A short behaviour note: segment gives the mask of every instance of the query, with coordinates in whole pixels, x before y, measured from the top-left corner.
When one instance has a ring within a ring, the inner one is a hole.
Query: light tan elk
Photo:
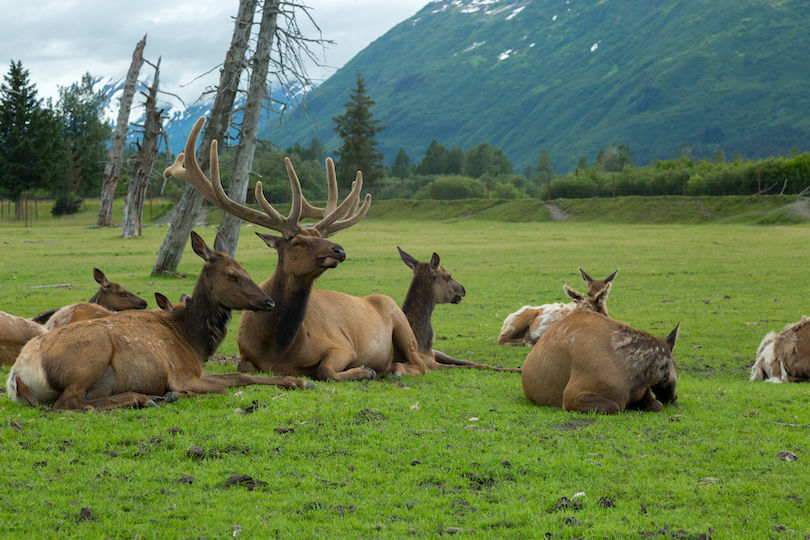
[[[28,342],[12,367],[7,380],[7,393],[15,402],[34,405],[53,403],[53,409],[102,409],[131,406],[155,406],[154,398],[161,395],[172,401],[178,394],[224,393],[227,387],[257,384],[282,386],[288,388],[311,386],[307,381],[288,377],[272,378],[241,374],[202,374],[202,364],[217,348],[225,337],[232,310],[269,311],[274,303],[250,278],[243,268],[228,255],[224,237],[218,233],[212,252],[198,234],[191,232],[191,243],[195,253],[205,261],[191,300],[184,309],[169,313],[158,311],[126,311],[101,319],[79,322],[43,334]]]
[[[533,346],[550,326],[568,316],[577,307],[575,302],[566,303],[554,303],[537,306],[524,306],[519,310],[506,317],[499,335],[495,343],[501,345],[522,345]],[[588,294],[592,299],[596,293],[608,286],[608,289],[617,274],[618,270],[603,280],[594,280],[579,267],[582,278],[589,286]]]
[[[430,358],[419,353],[415,337],[404,314],[390,296],[374,295],[360,298],[337,292],[313,289],[313,283],[323,272],[345,260],[345,249],[326,238],[356,223],[366,214],[371,198],[369,194],[358,211],[362,178],[359,170],[350,193],[341,204],[337,206],[337,184],[332,160],[327,158],[328,200],[325,208],[315,208],[303,198],[299,181],[289,159],[285,161],[292,188],[292,203],[290,213],[285,219],[266,200],[257,181],[255,193],[264,213],[233,202],[221,187],[215,142],[211,147],[211,181],[204,175],[196,161],[194,147],[204,119],[200,118],[187,140],[185,152],[163,174],[188,181],[215,205],[241,219],[278,232],[282,235],[256,234],[279,255],[274,275],[260,285],[274,299],[277,307],[270,313],[245,313],[240,320],[237,341],[241,355],[239,370],[244,372],[267,371],[280,375],[309,376],[322,380],[370,379],[379,374],[413,375],[427,372]],[[300,228],[299,221],[308,218],[320,219],[312,228]]]
[[[500,368],[468,361],[457,359],[433,348],[435,334],[431,322],[433,312],[437,304],[448,303],[459,304],[466,294],[464,287],[453,278],[451,274],[440,265],[440,256],[434,252],[429,262],[420,262],[397,246],[401,259],[413,272],[413,277],[402,307],[417,340],[419,352],[434,360],[427,366],[432,369],[444,367],[460,367],[502,371],[520,372],[520,369]]]
[[[803,316],[799,322],[786,325],[780,333],[770,332],[763,339],[758,349],[756,361],[752,367],[750,381],[763,380],[774,383],[810,381],[810,319]]]
[[[134,309],[138,310],[146,308],[147,302],[129,291],[119,284],[109,281],[101,270],[93,268],[93,277],[100,287],[96,293],[89,301],[72,304],[56,310],[51,310],[36,316],[33,320],[44,325],[47,330],[52,330],[73,322],[98,318],[108,316],[116,312]]]
[[[13,315],[0,311],[0,365],[9,365],[13,364],[24,345],[31,339],[45,332],[46,331],[44,326],[29,319]]]
[[[577,311],[553,326],[542,336],[525,360],[522,373],[522,384],[525,395],[537,404],[573,411],[613,414],[631,408],[660,412],[663,404],[676,401],[676,364],[672,356],[678,332],[679,325],[663,340],[592,311]]]

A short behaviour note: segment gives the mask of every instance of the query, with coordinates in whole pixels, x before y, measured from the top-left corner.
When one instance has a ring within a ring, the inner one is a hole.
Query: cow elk
[[[37,316],[33,319],[46,327],[49,331],[77,321],[94,319],[108,316],[116,312],[128,310],[140,310],[146,308],[147,302],[129,291],[119,284],[109,281],[101,270],[93,268],[93,277],[100,286],[99,290],[86,302],[75,303],[56,310],[47,311]]]
[[[524,306],[519,310],[506,317],[499,335],[495,343],[501,345],[520,345],[533,346],[550,326],[571,314],[577,306],[576,302],[554,303],[537,306]],[[580,274],[589,287],[588,296],[593,298],[596,293],[606,288],[609,293],[611,283],[617,275],[618,270],[603,280],[594,280],[579,267]]]
[[[24,345],[31,339],[47,331],[44,326],[29,319],[13,315],[0,311],[0,365],[9,365],[13,364]]]
[[[520,369],[500,368],[468,361],[457,359],[433,348],[435,334],[431,322],[433,312],[437,304],[448,303],[459,304],[466,294],[465,287],[452,278],[451,274],[440,265],[440,256],[434,252],[429,262],[420,262],[397,246],[401,259],[413,272],[413,277],[402,307],[416,338],[419,352],[434,361],[427,365],[432,369],[447,367],[460,367],[503,371],[520,372]]]
[[[291,388],[311,386],[307,381],[288,377],[272,378],[241,374],[202,374],[202,364],[217,348],[224,339],[232,310],[269,311],[274,303],[251,279],[239,263],[229,256],[223,235],[218,234],[212,252],[199,235],[191,231],[191,242],[194,252],[205,261],[191,300],[184,309],[169,313],[158,311],[126,311],[101,319],[78,322],[38,336],[26,344],[9,373],[6,386],[9,397],[18,403],[35,405],[53,403],[53,409],[102,409],[131,406],[155,406],[154,398],[161,395],[173,400],[180,394],[225,393],[227,387],[251,385],[273,385]]]
[[[676,364],[672,356],[678,332],[679,325],[663,340],[592,311],[582,310],[573,313],[549,329],[540,339],[525,360],[522,373],[522,384],[525,395],[533,402],[570,411],[589,412],[612,414],[631,408],[658,412],[662,410],[662,404],[676,401]]]
[[[200,117],[188,138],[185,150],[164,173],[189,182],[215,205],[241,219],[277,232],[280,236],[256,233],[278,256],[276,271],[260,287],[276,301],[276,307],[272,312],[243,314],[239,325],[237,342],[241,355],[239,371],[246,372],[266,371],[279,375],[308,376],[323,380],[371,379],[377,375],[413,375],[427,372],[430,358],[419,353],[415,337],[404,314],[390,297],[378,294],[360,298],[333,291],[313,290],[314,281],[328,269],[337,267],[346,257],[345,249],[326,238],[356,223],[366,215],[372,197],[368,194],[358,210],[363,175],[358,171],[350,193],[341,204],[337,205],[337,183],[332,159],[326,159],[328,198],[325,208],[315,208],[303,198],[300,183],[289,159],[285,159],[292,195],[290,214],[284,218],[264,198],[259,181],[254,193],[264,213],[236,203],[227,197],[220,183],[216,141],[210,147],[211,181],[206,177],[197,163],[194,150],[204,119]],[[307,217],[320,220],[310,228],[302,228],[298,223]]]
[[[752,367],[750,377],[751,381],[763,380],[774,383],[789,382],[800,382],[810,380],[810,319],[803,316],[799,322],[786,325],[780,333],[770,332],[764,337],[758,349],[756,361]]]

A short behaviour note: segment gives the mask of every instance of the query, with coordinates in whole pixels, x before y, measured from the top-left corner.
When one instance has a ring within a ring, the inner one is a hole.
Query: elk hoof
[[[404,376],[405,375],[401,372],[397,372],[392,372],[387,375],[390,377],[392,377],[399,380],[400,378],[401,380]]]
[[[369,368],[364,366],[360,366],[361,369],[367,370],[370,374],[369,379],[376,379],[377,377],[377,375],[376,371],[371,368]]]
[[[149,408],[159,408],[159,406],[154,400],[150,399],[146,404],[146,407]]]
[[[313,388],[317,387],[317,384],[315,382],[309,381],[305,381],[303,388]]]

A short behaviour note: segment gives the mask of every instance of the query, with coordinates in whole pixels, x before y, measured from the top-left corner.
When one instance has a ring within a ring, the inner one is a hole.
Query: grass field
[[[433,316],[438,348],[457,357],[510,367],[520,367],[529,349],[493,345],[505,315],[524,305],[564,300],[563,283],[584,290],[577,266],[599,279],[620,268],[608,302],[611,317],[663,337],[680,321],[675,357],[678,362],[678,401],[658,413],[626,412],[609,418],[537,407],[523,396],[519,374],[445,370],[413,378],[344,383],[322,382],[314,390],[289,392],[258,387],[184,400],[158,409],[55,413],[16,404],[0,395],[0,464],[6,488],[0,491],[0,535],[7,537],[64,538],[380,538],[456,536],[492,538],[810,538],[810,442],[810,397],[805,384],[748,383],[749,369],[762,336],[808,314],[805,276],[809,226],[607,224],[599,221],[509,223],[465,218],[399,221],[373,216],[333,238],[347,250],[347,261],[324,274],[315,286],[359,295],[385,293],[402,303],[411,272],[398,258],[396,245],[423,261],[435,251],[468,293],[461,305],[439,306]],[[0,310],[25,316],[90,297],[97,288],[91,277],[94,265],[154,305],[155,290],[175,299],[191,291],[202,262],[187,248],[180,270],[185,277],[150,277],[166,226],[145,226],[143,238],[122,241],[119,229],[90,229],[83,223],[41,220],[29,229],[5,222],[0,227]],[[276,255],[244,226],[237,258],[257,282],[271,276]],[[219,356],[205,367],[210,373],[234,370],[237,314]],[[212,245],[216,228],[202,227],[194,229]],[[785,449],[799,457],[791,463],[776,456]],[[73,287],[31,288],[70,283]]]

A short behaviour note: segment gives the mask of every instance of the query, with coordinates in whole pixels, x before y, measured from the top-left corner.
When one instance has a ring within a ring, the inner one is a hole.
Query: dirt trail
[[[554,221],[565,221],[571,218],[572,216],[571,212],[567,212],[559,206],[553,203],[545,203],[546,208],[548,209],[551,215],[551,219]]]

